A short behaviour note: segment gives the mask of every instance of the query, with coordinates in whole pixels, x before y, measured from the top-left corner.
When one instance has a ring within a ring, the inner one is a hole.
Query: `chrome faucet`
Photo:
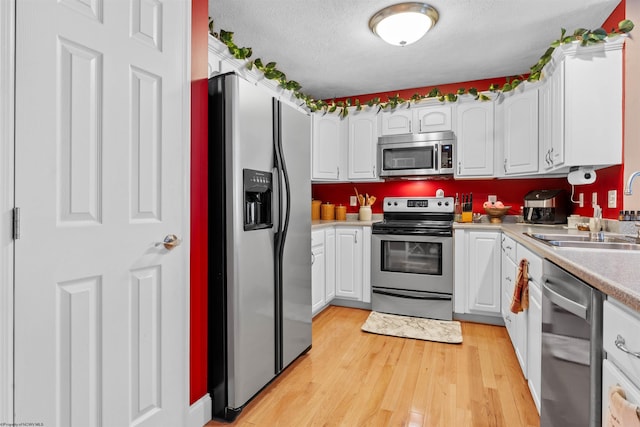
[[[640,171],[636,171],[631,174],[629,178],[626,186],[624,192],[625,195],[632,195],[632,184],[634,179],[639,175],[640,175]]]

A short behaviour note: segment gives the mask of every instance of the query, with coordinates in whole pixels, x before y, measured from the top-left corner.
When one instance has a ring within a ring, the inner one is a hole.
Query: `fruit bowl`
[[[501,223],[502,221],[502,217],[508,212],[511,207],[512,206],[504,206],[503,208],[493,207],[484,207],[485,211],[489,215],[491,224],[492,223]]]

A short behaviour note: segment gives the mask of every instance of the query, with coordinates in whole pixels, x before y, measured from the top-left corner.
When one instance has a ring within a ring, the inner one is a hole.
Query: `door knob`
[[[170,234],[166,236],[161,244],[168,250],[171,250],[177,246],[181,245],[181,240],[174,234]]]

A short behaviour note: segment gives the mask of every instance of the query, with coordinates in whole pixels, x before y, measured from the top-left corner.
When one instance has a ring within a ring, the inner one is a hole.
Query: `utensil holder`
[[[359,210],[359,220],[362,221],[370,221],[372,217],[372,213],[371,206],[361,206]]]

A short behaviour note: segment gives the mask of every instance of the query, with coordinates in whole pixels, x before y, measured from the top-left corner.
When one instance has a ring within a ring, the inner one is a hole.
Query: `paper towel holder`
[[[572,168],[567,177],[569,184],[574,185],[580,185],[591,184],[595,182],[596,178],[596,173],[594,169],[590,167],[581,167]]]

